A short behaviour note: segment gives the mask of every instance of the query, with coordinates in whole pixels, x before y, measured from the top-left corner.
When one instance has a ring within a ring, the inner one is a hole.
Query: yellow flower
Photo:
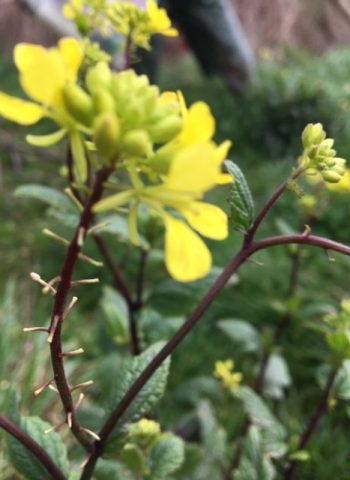
[[[227,151],[221,147],[220,152],[222,156],[219,163],[216,146],[210,143],[198,143],[177,152],[172,161],[167,175],[161,184],[154,186],[144,186],[140,178],[136,172],[131,172],[131,179],[135,188],[106,198],[96,204],[94,210],[100,212],[119,207],[133,201],[129,221],[129,227],[132,240],[137,243],[137,208],[140,203],[144,204],[151,210],[155,212],[163,219],[166,231],[165,236],[165,262],[168,270],[172,277],[181,282],[193,281],[203,277],[210,271],[212,263],[211,254],[204,242],[193,230],[208,238],[220,241],[228,236],[227,216],[219,207],[199,201],[203,197],[204,193],[214,187],[220,171],[221,163],[225,157]],[[176,217],[168,211],[169,208],[177,212]]]
[[[242,373],[233,373],[234,367],[234,362],[231,360],[227,360],[225,361],[219,361],[215,362],[215,368],[214,375],[222,382],[223,386],[232,392],[234,392],[238,389],[240,384],[242,380]]]
[[[181,150],[196,143],[201,144],[207,142],[214,146],[215,145],[212,141],[215,131],[215,120],[208,105],[203,102],[195,102],[188,110],[181,92],[165,92],[161,97],[162,101],[169,104],[177,102],[180,109],[183,121],[183,125],[179,134],[171,141],[159,149],[150,161],[152,166],[161,173],[166,173],[169,166],[170,159],[176,152]],[[213,160],[217,167],[221,165],[227,154],[232,142],[226,141],[217,147],[215,146],[216,151],[213,156]],[[232,176],[221,172],[218,168],[214,184],[223,184],[232,183]]]
[[[63,99],[63,88],[76,82],[78,71],[83,59],[83,51],[79,41],[73,38],[63,38],[58,42],[58,47],[46,49],[42,46],[24,43],[18,44],[14,51],[14,60],[19,73],[20,83],[24,91],[33,101],[23,100],[0,91],[0,115],[10,120],[23,125],[33,125],[45,117],[50,118],[62,127],[59,131],[47,135],[39,136],[27,135],[27,142],[37,146],[49,146],[61,140],[69,132],[74,157],[77,163],[76,167],[80,178],[84,180],[86,173],[86,166],[83,157],[84,148],[78,130],[83,129],[70,115],[65,107]]]
[[[83,12],[84,4],[84,0],[70,0],[70,2],[64,5],[62,9],[62,12],[65,17],[70,20],[74,20],[78,14],[84,13]]]
[[[148,15],[149,19],[149,24],[148,29],[151,34],[161,34],[165,36],[177,36],[178,32],[176,29],[171,27],[171,22],[169,18],[165,9],[158,7],[156,1],[152,0],[147,0],[147,7],[146,11]]]

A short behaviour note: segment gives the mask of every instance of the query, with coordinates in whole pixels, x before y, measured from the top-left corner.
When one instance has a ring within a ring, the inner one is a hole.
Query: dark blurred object
[[[233,92],[241,91],[249,79],[255,63],[253,52],[249,44],[233,7],[228,0],[167,0],[165,4],[174,22],[185,36],[190,46],[194,52],[204,72],[208,75],[217,75],[221,77]]]

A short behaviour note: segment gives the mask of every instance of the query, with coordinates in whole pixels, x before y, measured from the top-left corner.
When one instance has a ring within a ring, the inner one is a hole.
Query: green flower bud
[[[308,148],[313,145],[317,145],[321,143],[326,137],[326,134],[321,123],[316,123],[318,124],[309,124],[307,125],[302,133],[302,141],[304,148]]]
[[[326,171],[322,171],[321,174],[324,180],[325,181],[329,183],[338,183],[340,180],[342,175],[338,173],[333,170],[324,170]]]
[[[181,117],[173,115],[166,118],[162,121],[153,125],[152,125],[147,129],[153,141],[157,143],[164,143],[169,141],[175,137],[180,131],[183,123]]]
[[[157,172],[158,174],[162,174],[163,175],[168,173],[171,161],[171,156],[165,153],[164,154],[161,150],[157,152],[156,152],[154,156],[149,159],[150,164],[153,170]]]
[[[92,100],[88,94],[79,86],[74,84],[71,84],[64,87],[62,92],[64,104],[68,111],[74,118],[80,122],[85,125],[90,126],[92,122],[94,114],[93,104]]]
[[[104,62],[100,62],[93,67],[87,72],[86,79],[86,84],[88,89],[91,93],[101,88],[109,88],[111,84],[112,74],[108,65]]]
[[[124,135],[122,141],[122,145],[121,145],[123,152],[124,152],[132,156],[146,156],[152,154],[152,148],[150,140],[148,135],[145,130],[131,130]]]
[[[99,113],[107,112],[114,113],[115,111],[115,103],[112,95],[107,90],[103,88],[98,88],[100,89],[96,89],[93,93],[93,101],[96,112]]]
[[[106,112],[99,115],[96,119],[94,123],[94,128],[93,139],[98,152],[107,159],[111,159],[117,153],[119,145],[118,141],[120,136],[120,124],[117,116],[111,113]]]

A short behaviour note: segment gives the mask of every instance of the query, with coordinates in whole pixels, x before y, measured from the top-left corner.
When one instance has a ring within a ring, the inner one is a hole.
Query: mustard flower
[[[33,101],[25,100],[0,92],[0,115],[11,121],[24,125],[34,125],[46,116],[60,125],[61,129],[49,135],[38,136],[28,135],[26,138],[28,142],[36,146],[48,146],[58,142],[69,132],[73,153],[77,160],[80,160],[79,169],[82,180],[85,176],[86,166],[81,164],[84,149],[79,130],[84,130],[84,126],[77,123],[67,110],[64,103],[63,92],[65,87],[76,82],[79,68],[83,59],[83,52],[80,42],[73,38],[64,38],[59,41],[58,47],[48,49],[38,45],[21,43],[16,46],[14,52],[14,60],[19,73],[20,83],[24,91]]]
[[[214,187],[220,172],[221,164],[226,156],[227,150],[222,148],[218,151],[212,143],[204,142],[195,144],[177,152],[172,160],[168,174],[164,176],[160,184],[148,186],[144,184],[141,178],[135,170],[129,169],[129,173],[134,188],[106,198],[97,203],[94,208],[97,213],[120,207],[131,202],[129,217],[129,228],[131,239],[136,243],[138,242],[137,231],[137,210],[140,204],[146,205],[150,210],[161,217],[165,226],[165,262],[170,275],[177,280],[183,282],[193,281],[203,277],[210,271],[212,263],[210,251],[197,233],[214,240],[222,240],[228,236],[227,216],[218,206],[199,201],[207,191]]]
[[[240,384],[242,380],[242,373],[233,373],[234,367],[234,362],[229,359],[225,361],[219,361],[215,362],[215,366],[214,375],[222,382],[223,386],[229,390],[229,391],[234,392],[238,389]]]

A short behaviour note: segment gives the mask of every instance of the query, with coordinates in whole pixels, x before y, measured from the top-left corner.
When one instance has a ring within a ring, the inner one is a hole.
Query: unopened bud
[[[95,109],[99,115],[99,113],[102,113],[107,112],[114,113],[115,111],[115,105],[113,97],[106,89],[100,88],[96,89],[93,93],[93,100]]]
[[[118,142],[120,134],[120,125],[117,116],[111,113],[102,113],[96,118],[94,125],[94,132],[93,139],[97,149],[100,154],[105,158],[110,159],[117,153],[118,147]]]
[[[151,155],[152,151],[151,143],[148,135],[146,131],[142,130],[134,130],[127,132],[124,136],[122,140],[122,148],[127,154],[135,156],[140,156]]]
[[[302,133],[302,141],[304,148],[307,148],[313,145],[317,145],[321,143],[326,137],[326,134],[321,123],[317,123],[315,124],[309,124],[307,125]]]
[[[111,83],[112,74],[108,66],[105,62],[100,62],[88,71],[86,78],[86,83],[88,90],[92,93],[97,90],[101,88],[109,88]]]
[[[326,171],[322,171],[321,174],[324,180],[329,183],[338,183],[340,180],[342,175],[341,175],[333,170],[324,170]]]
[[[169,141],[175,137],[180,131],[182,127],[182,119],[178,116],[173,115],[164,119],[158,123],[151,126],[148,131],[153,141],[157,143],[164,143]]]
[[[63,91],[63,97],[64,103],[69,113],[76,119],[80,122],[86,125],[90,126],[92,122],[94,112],[92,99],[90,97],[82,88],[74,84],[64,86]]]

